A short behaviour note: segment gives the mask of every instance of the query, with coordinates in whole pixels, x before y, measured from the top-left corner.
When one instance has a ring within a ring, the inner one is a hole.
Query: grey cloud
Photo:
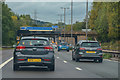
[[[57,23],[57,20],[60,18],[56,15],[61,14],[63,14],[63,10],[59,8],[62,7],[68,7],[70,8],[70,2],[7,2],[8,6],[11,8],[12,8],[13,11],[18,14],[30,14],[32,17],[32,19],[34,15],[33,14],[35,9],[37,11],[37,15],[38,19],[51,22],[53,23]],[[74,8],[73,7],[74,13],[74,22],[79,21],[83,21],[83,20],[85,17],[85,13],[86,3],[84,2],[75,2],[73,6]],[[66,19],[67,17],[66,22],[69,23],[70,15],[70,9],[68,11],[67,9],[66,16],[67,14]],[[89,11],[91,7],[91,1],[89,4]]]

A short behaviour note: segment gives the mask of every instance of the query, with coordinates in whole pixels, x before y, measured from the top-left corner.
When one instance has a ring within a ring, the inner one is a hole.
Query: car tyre
[[[99,63],[102,63],[103,61],[103,59],[99,59]]]
[[[60,51],[59,49],[58,52]]]
[[[72,57],[73,62],[74,60],[76,59]]]
[[[75,57],[74,59],[72,54],[72,58],[73,62],[75,59]]]
[[[78,62],[79,62],[79,58],[75,58],[75,61]]]
[[[55,65],[54,64],[50,66],[49,67],[50,71],[54,71],[55,69]]]
[[[69,50],[66,51],[69,52]]]
[[[13,68],[14,71],[18,71],[19,70],[19,66],[15,64],[14,63]]]
[[[94,62],[97,63],[98,63],[98,59],[94,59]]]

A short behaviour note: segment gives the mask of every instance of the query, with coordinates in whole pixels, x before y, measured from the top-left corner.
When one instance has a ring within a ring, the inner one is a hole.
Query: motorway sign
[[[20,30],[24,30],[35,31],[52,31],[53,30],[52,27],[20,27]]]
[[[52,28],[58,28],[58,26],[52,26]]]

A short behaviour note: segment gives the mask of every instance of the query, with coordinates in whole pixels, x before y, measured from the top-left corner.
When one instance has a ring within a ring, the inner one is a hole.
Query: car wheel
[[[19,70],[19,66],[15,64],[14,63],[13,68],[14,71],[18,71]]]
[[[76,59],[72,57],[73,62],[74,60]]]
[[[98,61],[98,59],[94,59],[94,62],[97,63]]]
[[[78,62],[79,62],[79,58],[75,58],[75,61]]]
[[[72,54],[72,58],[73,62],[75,59],[75,57],[74,59]]]
[[[59,49],[58,52],[60,51]]]
[[[102,63],[103,61],[103,59],[99,59],[99,63]]]
[[[69,52],[69,50],[66,51]]]
[[[54,71],[55,70],[55,66],[54,65],[50,65],[52,66],[49,66],[50,71]]]

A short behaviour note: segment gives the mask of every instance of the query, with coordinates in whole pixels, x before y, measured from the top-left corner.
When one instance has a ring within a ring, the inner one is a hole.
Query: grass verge
[[[108,59],[112,58],[112,54],[106,53],[104,53],[103,56],[104,59]]]

